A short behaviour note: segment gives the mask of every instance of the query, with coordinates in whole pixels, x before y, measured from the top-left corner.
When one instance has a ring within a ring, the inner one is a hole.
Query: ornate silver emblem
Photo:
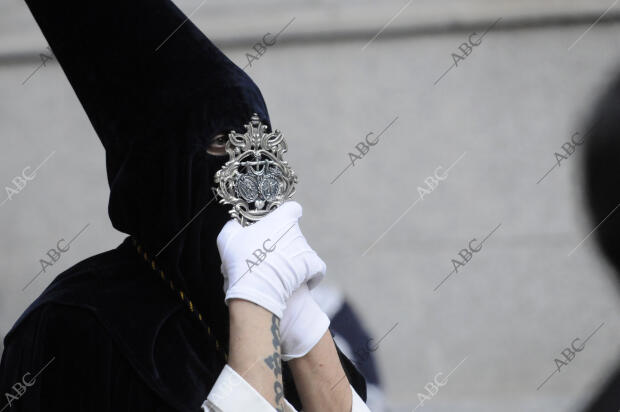
[[[293,170],[283,158],[283,154],[287,152],[287,145],[280,130],[268,133],[267,126],[262,124],[258,116],[254,114],[249,123],[245,125],[246,131],[243,135],[233,131],[229,133],[225,151],[229,154],[229,159],[219,171],[215,174],[216,192],[220,198],[219,203],[233,205],[230,214],[243,226],[247,226],[261,218],[293,196],[298,178]]]

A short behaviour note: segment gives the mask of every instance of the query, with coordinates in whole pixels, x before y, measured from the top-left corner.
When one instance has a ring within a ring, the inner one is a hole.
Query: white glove
[[[222,263],[221,270],[224,277],[224,290],[226,294],[226,302],[234,298],[244,299],[256,303],[281,318],[287,301],[296,289],[306,282],[311,289],[318,284],[325,275],[326,265],[309,246],[300,230],[298,221],[302,214],[302,208],[297,202],[291,201],[283,204],[256,223],[244,228],[234,219],[226,223],[216,239]]]
[[[282,360],[287,361],[304,356],[316,345],[325,333],[330,325],[330,321],[328,317],[314,300],[306,284],[302,284],[292,295],[288,301],[280,325],[280,330],[282,346],[281,355]]]

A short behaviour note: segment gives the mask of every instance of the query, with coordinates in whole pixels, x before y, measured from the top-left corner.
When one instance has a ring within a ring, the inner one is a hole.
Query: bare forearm
[[[230,338],[229,365],[279,411],[283,411],[283,402],[284,396],[281,371],[279,319],[270,312],[259,306],[245,300],[233,299],[229,303],[230,323]]]
[[[320,411],[335,412],[350,412],[352,407],[352,397],[350,385],[340,362],[335,345],[328,330],[309,353],[300,358],[294,359],[289,362],[297,390],[299,394],[305,411],[310,412]]]

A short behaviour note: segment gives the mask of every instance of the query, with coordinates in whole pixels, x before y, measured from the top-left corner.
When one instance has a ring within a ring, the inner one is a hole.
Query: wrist
[[[302,403],[307,410],[351,411],[352,399],[351,388],[341,363],[334,343],[330,333],[326,332],[315,346],[304,356],[291,360],[289,363],[295,382],[300,394]]]
[[[280,300],[273,299],[275,298],[258,290],[251,291],[240,288],[231,288],[226,293],[225,302],[230,308],[230,302],[236,301],[240,301],[253,304],[262,308],[269,313],[276,315],[280,320],[282,318],[285,307],[286,298],[284,297]]]
[[[281,325],[282,347],[282,359],[286,361],[304,356],[315,346],[327,331],[329,327],[330,321],[327,316],[313,299],[306,284],[303,284],[291,297],[288,302]]]
[[[229,314],[229,318],[231,325],[234,323],[252,323],[251,321],[259,319],[260,320],[265,319],[269,320],[272,314],[268,310],[261,306],[245,299],[233,298],[228,301]]]
[[[280,361],[279,320],[267,310],[251,302],[240,299],[232,299],[229,303],[230,335],[228,365],[274,407],[278,406],[279,402],[278,397],[273,397],[276,384],[281,388]],[[274,377],[274,371],[279,372]]]

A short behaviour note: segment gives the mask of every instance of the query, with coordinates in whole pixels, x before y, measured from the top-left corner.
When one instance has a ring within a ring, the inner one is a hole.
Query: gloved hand
[[[326,265],[309,246],[300,230],[298,221],[302,214],[302,207],[296,202],[290,201],[281,205],[259,221],[244,228],[234,218],[226,223],[216,239],[222,263],[221,270],[224,277],[224,290],[226,294],[226,302],[234,298],[244,299],[260,305],[282,319],[286,303],[296,289],[306,282],[311,289],[320,282],[325,275]]]
[[[306,355],[319,341],[325,333],[330,325],[330,321],[328,317],[320,308],[313,298],[307,285],[303,283],[292,295],[288,301],[280,324],[281,346],[281,356],[282,360],[286,361]]]

